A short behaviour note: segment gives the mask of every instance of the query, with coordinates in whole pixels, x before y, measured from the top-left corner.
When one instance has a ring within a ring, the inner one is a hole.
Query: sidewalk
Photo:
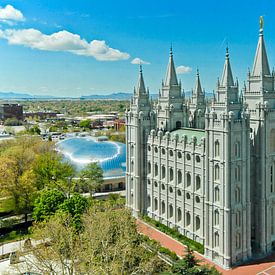
[[[217,269],[217,270],[223,274],[228,275],[271,275],[275,274],[275,254],[260,260],[241,266],[228,270],[223,269],[212,262],[206,259],[199,253],[195,252],[196,257],[201,260],[203,260],[203,264],[214,265]],[[186,247],[182,244],[176,240],[154,228],[151,226],[140,220],[137,220],[138,231],[143,234],[148,236],[148,237],[157,241],[163,246],[175,252],[178,256],[183,256]]]

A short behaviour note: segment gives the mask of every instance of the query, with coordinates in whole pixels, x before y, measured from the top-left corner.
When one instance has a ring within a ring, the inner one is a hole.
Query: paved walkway
[[[275,275],[275,254],[258,261],[234,268],[235,269],[225,270],[223,269],[212,262],[206,259],[199,253],[195,252],[197,258],[203,260],[203,264],[214,265],[217,269],[217,270],[223,274],[228,275]],[[175,252],[178,256],[183,256],[185,250],[185,246],[176,240],[163,233],[140,220],[137,220],[138,228],[139,232],[143,234],[148,236],[148,237],[157,241],[163,246]]]

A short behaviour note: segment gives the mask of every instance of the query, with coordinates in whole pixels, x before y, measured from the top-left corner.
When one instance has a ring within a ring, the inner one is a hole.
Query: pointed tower
[[[204,117],[206,106],[205,98],[205,94],[203,90],[202,90],[199,72],[199,70],[197,70],[195,88],[192,92],[191,102],[189,106],[189,112],[190,110],[189,119],[190,127],[204,129],[204,124],[205,120]]]
[[[250,110],[255,110],[259,104],[263,104],[268,100],[271,105],[275,107],[275,102],[274,79],[274,75],[271,74],[267,55],[264,38],[263,29],[263,19],[264,18],[260,17],[260,26],[259,37],[255,57],[252,71],[248,75],[248,86],[244,95],[245,100]]]
[[[251,212],[253,213],[251,222],[252,232],[252,244],[254,253],[259,255],[265,255],[275,249],[275,242],[273,242],[275,233],[275,209],[274,205],[275,183],[273,174],[275,170],[275,161],[274,157],[275,153],[275,96],[274,83],[275,81],[274,74],[270,72],[269,64],[264,40],[263,29],[263,18],[260,16],[260,30],[257,48],[252,71],[248,75],[248,84],[244,92],[244,99],[250,113],[251,121],[250,125],[251,131],[251,189],[252,207]]]
[[[157,125],[158,129],[161,129],[165,131],[169,131],[186,126],[186,116],[183,114],[186,113],[184,105],[184,98],[181,91],[181,84],[178,82],[173,57],[172,47],[170,53],[166,74],[164,82],[162,82],[162,87],[159,95],[157,107]]]
[[[207,202],[205,214],[205,236],[210,236],[205,245],[205,254],[224,266],[228,267],[233,265],[240,260],[245,260],[251,257],[251,233],[250,222],[251,218],[250,205],[250,141],[249,139],[250,127],[249,115],[244,111],[238,95],[238,82],[234,83],[229,56],[227,48],[223,71],[221,79],[217,83],[216,99],[211,106],[211,111],[205,115],[206,149],[207,162],[206,183],[205,190],[207,190],[205,199]]]
[[[147,139],[150,131],[155,125],[155,118],[149,97],[149,92],[146,91],[143,76],[142,68],[140,65],[139,77],[137,86],[134,90],[134,95],[131,101],[130,107],[130,111],[126,111],[126,147],[127,151],[126,174],[126,203],[136,217],[139,213],[143,213],[147,207],[146,202],[147,204],[146,196],[147,198],[146,183],[147,167],[146,163],[147,159],[146,150]]]

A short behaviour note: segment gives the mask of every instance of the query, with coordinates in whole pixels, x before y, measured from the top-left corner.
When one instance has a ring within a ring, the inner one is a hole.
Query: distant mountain
[[[130,100],[133,95],[132,93],[124,92],[119,92],[117,93],[113,93],[105,95],[100,95],[98,94],[85,96],[81,96],[80,99],[85,100]],[[213,94],[208,92],[205,92],[205,96],[208,98],[209,98],[213,97]],[[187,97],[187,98],[191,97],[191,91],[187,91],[186,93],[185,91],[185,97]],[[158,94],[150,94],[150,96],[152,99],[156,99],[158,98]]]
[[[0,100],[36,100],[67,99],[71,99],[92,100],[130,100],[133,95],[132,93],[126,92],[119,92],[108,94],[100,95],[102,94],[97,94],[78,97],[65,97],[59,96],[61,97],[46,95],[32,95],[27,93],[5,92],[0,92]],[[154,100],[158,98],[158,94],[150,94],[150,98]],[[185,97],[187,98],[191,97],[191,91],[186,91],[185,93]],[[207,98],[209,98],[213,97],[213,93],[206,92],[205,94]]]
[[[25,99],[25,100],[32,99],[52,99],[56,98],[55,96],[41,95],[33,95],[25,93],[7,92],[0,92],[0,100],[6,100]]]

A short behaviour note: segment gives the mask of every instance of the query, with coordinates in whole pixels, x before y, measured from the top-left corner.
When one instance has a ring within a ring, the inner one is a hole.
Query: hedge
[[[201,244],[183,235],[177,230],[173,228],[171,228],[153,219],[148,216],[145,215],[141,217],[144,221],[156,228],[160,231],[168,235],[177,240],[183,244],[190,247],[191,249],[196,251],[202,254],[204,254],[204,246]]]

